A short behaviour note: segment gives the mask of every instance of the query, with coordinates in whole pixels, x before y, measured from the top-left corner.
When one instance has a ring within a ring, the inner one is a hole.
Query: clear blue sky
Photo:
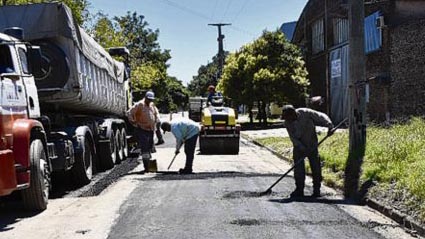
[[[208,26],[207,23],[232,23],[230,27],[223,27],[224,41],[224,49],[233,53],[243,45],[256,39],[264,29],[275,30],[283,23],[297,20],[307,0],[90,0],[91,6],[89,10],[92,14],[101,11],[111,17],[125,15],[127,11],[136,12],[140,15],[144,15],[146,20],[152,29],[160,29],[159,42],[162,49],[170,49],[172,58],[169,62],[170,66],[168,70],[169,75],[175,76],[186,84],[192,80],[192,76],[196,75],[199,67],[208,63],[218,50],[217,35],[218,37],[217,27]]]

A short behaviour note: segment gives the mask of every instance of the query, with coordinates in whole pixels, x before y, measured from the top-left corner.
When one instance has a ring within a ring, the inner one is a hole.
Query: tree
[[[148,90],[153,90],[157,97],[157,106],[163,112],[174,110],[184,105],[188,94],[182,83],[175,78],[167,75],[167,61],[171,58],[169,50],[162,50],[158,42],[159,30],[153,30],[149,28],[149,25],[142,15],[139,15],[135,12],[132,13],[128,12],[125,16],[118,17],[116,16],[111,19],[106,14],[98,13],[95,17],[95,23],[91,31],[97,41],[105,48],[122,45],[126,46],[129,49],[131,57],[130,66],[132,71],[132,75],[131,79],[134,92],[144,92]],[[140,98],[143,94],[138,94]]]
[[[144,20],[145,17],[143,15],[139,15],[135,12],[127,12],[127,15],[120,17],[115,17],[112,19],[118,23],[119,30],[126,39],[126,47],[130,50],[132,58],[132,65],[139,65],[143,63],[150,62],[157,64],[162,70],[166,70],[167,66],[166,62],[171,58],[170,50],[162,50],[158,42],[159,31],[158,29],[154,30],[148,28],[149,25],[147,21]]]
[[[119,28],[118,24],[109,19],[108,15],[101,13],[103,12],[99,12],[93,16],[94,23],[91,29],[88,29],[88,31],[97,42],[101,44],[105,48],[116,47],[122,45],[126,42],[126,39],[121,31],[118,30]]]
[[[212,58],[212,62],[210,62],[206,65],[201,65],[199,69],[198,70],[198,75],[194,76],[192,80],[192,81],[189,82],[188,86],[188,90],[192,96],[197,96],[204,95],[206,92],[209,85],[214,85],[219,79],[217,78],[218,76],[219,59],[217,55]],[[229,54],[229,52],[225,52],[225,59]]]
[[[303,104],[306,96],[306,92],[309,82],[307,79],[307,72],[299,50],[296,46],[288,42],[281,31],[276,30],[275,32],[264,31],[261,37],[257,39],[253,42],[245,45],[238,51],[230,55],[227,60],[224,69],[223,76],[218,86],[225,96],[232,98],[235,102],[247,105],[250,109],[254,102],[259,102],[261,107],[258,111],[262,113],[263,122],[266,122],[265,106],[271,102],[291,103],[298,106]]]

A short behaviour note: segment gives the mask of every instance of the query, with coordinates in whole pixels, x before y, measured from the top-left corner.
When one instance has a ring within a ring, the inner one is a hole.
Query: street
[[[289,168],[289,164],[279,159],[266,150],[242,139],[240,155],[195,155],[194,174],[188,175],[178,175],[176,171],[184,165],[184,153],[179,154],[168,172],[167,168],[174,154],[174,138],[169,132],[165,136],[166,144],[159,146],[154,157],[158,162],[158,173],[142,173],[143,168],[141,164],[137,165],[137,159],[128,159],[118,166],[129,165],[135,168],[102,187],[103,190],[91,189],[80,189],[49,201],[48,209],[40,214],[27,213],[12,203],[12,209],[3,209],[0,224],[0,239],[27,238],[30,234],[32,238],[222,238],[410,238],[409,234],[405,233],[397,224],[366,207],[352,205],[331,189],[323,187],[323,197],[318,199],[308,198],[293,200],[288,197],[294,186],[292,175],[286,178],[274,188],[271,195],[260,197],[254,193],[264,191],[285,171]],[[311,181],[307,178],[306,196],[311,194]],[[87,186],[95,189],[98,182]],[[100,191],[95,193],[86,193],[91,191]]]

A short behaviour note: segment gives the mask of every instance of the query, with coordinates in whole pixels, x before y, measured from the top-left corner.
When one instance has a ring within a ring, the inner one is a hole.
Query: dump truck
[[[209,101],[207,106],[202,109],[201,131],[200,129],[199,139],[200,151],[203,154],[239,154],[240,131],[241,127],[236,121],[237,115],[234,109],[230,107],[226,107],[224,104],[224,98],[221,96],[213,96],[210,103]]]
[[[126,60],[129,53],[126,48],[112,48],[106,51],[80,27],[76,24],[69,8],[61,3],[43,3],[38,4],[6,6],[0,7],[0,29],[5,29],[5,34],[0,34],[0,75],[1,79],[0,126],[0,197],[21,189],[24,206],[32,210],[43,210],[47,207],[49,192],[52,185],[51,174],[56,173],[70,175],[76,185],[88,184],[98,169],[109,169],[128,156],[126,111],[131,105],[128,61],[122,62],[117,61],[110,55],[117,55]]]

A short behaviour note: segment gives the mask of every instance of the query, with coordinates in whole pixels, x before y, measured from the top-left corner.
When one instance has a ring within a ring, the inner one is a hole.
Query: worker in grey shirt
[[[282,110],[282,117],[285,121],[285,126],[293,145],[293,157],[295,165],[294,171],[294,175],[296,187],[295,191],[291,193],[291,197],[300,197],[304,196],[305,174],[304,158],[308,157],[311,168],[313,177],[313,197],[320,197],[320,191],[322,176],[321,171],[320,160],[318,152],[318,141],[315,126],[319,126],[328,127],[329,129],[328,133],[330,133],[333,125],[330,119],[326,114],[307,108],[300,108],[296,109],[291,105],[285,105]]]

